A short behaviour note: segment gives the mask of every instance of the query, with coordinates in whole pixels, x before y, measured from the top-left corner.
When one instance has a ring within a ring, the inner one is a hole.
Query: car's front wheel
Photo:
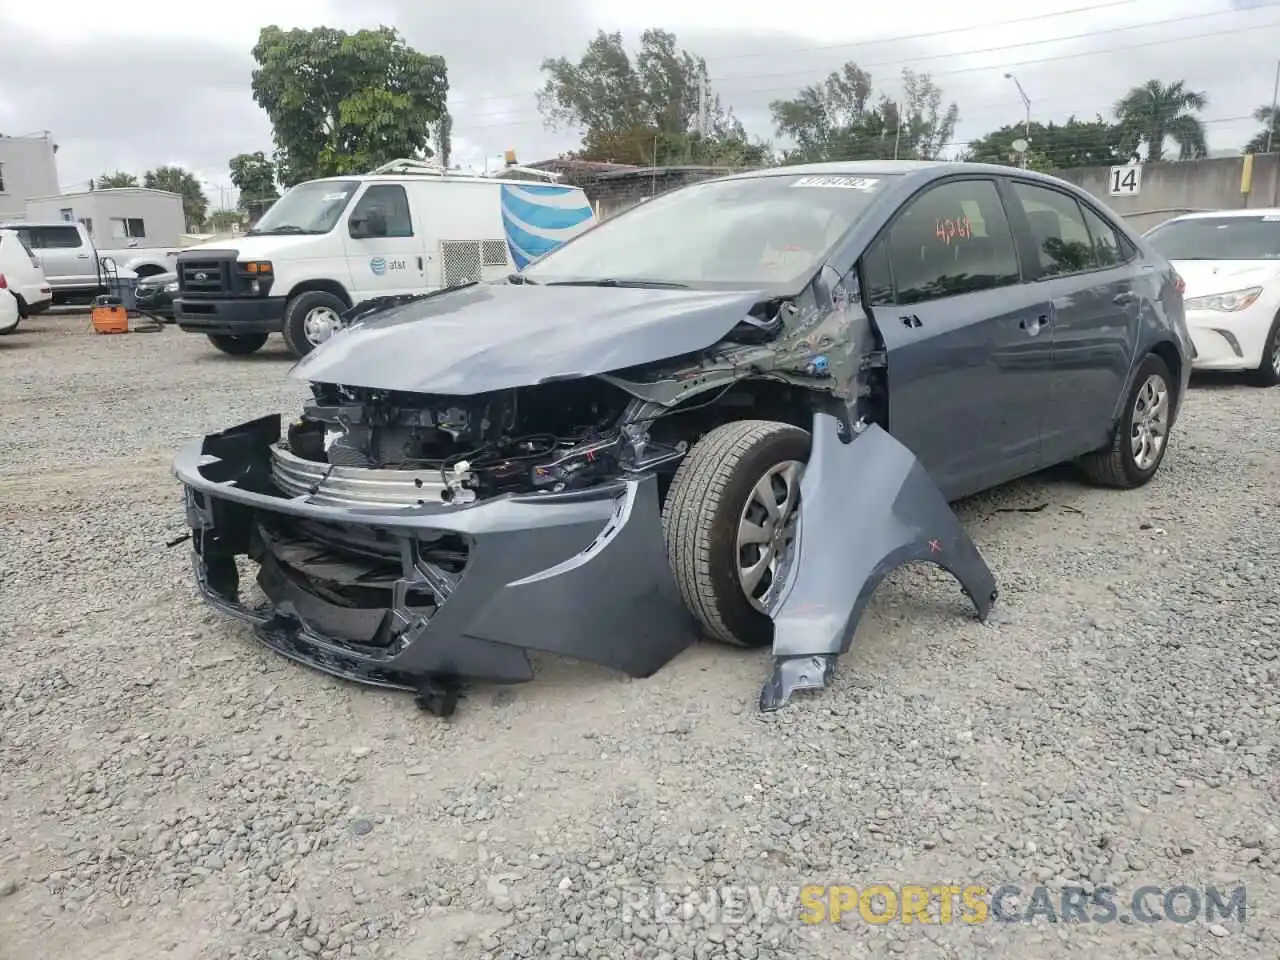
[[[1132,489],[1144,485],[1154,477],[1166,454],[1171,430],[1171,417],[1175,400],[1175,388],[1169,368],[1159,356],[1148,354],[1139,367],[1111,442],[1108,446],[1081,459],[1080,466],[1088,479],[1097,485],[1123,489]]]
[[[219,335],[209,334],[208,339],[221,352],[231,355],[240,356],[252,354],[264,346],[268,338],[266,334],[228,335]]]
[[[1260,364],[1254,371],[1254,380],[1257,385],[1265,387],[1272,387],[1280,385],[1280,316],[1277,316],[1273,321],[1266,340]]]
[[[773,625],[768,613],[794,556],[801,515],[800,486],[810,451],[810,434],[805,430],[780,422],[752,420],[731,423],[712,430],[691,448],[674,476],[663,510],[664,533],[670,565],[685,603],[711,637],[734,646],[759,647],[772,643]]]

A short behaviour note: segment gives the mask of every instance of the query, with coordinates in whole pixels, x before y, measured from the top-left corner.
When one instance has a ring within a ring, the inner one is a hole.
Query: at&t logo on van
[[[372,273],[376,276],[381,276],[386,273],[387,265],[386,260],[381,257],[375,257],[370,259],[369,264]]]

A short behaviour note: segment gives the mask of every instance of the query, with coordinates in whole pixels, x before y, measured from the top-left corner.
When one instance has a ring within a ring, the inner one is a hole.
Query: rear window
[[[1280,216],[1237,216],[1196,218],[1166,222],[1144,235],[1152,247],[1168,260],[1247,260],[1280,259]]]

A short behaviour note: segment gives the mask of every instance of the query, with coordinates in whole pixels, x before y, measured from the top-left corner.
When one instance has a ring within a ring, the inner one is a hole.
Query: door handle
[[[424,261],[422,256],[417,256],[417,269],[420,271],[424,269]]]
[[[909,328],[920,328],[922,323],[917,315],[912,314],[910,315],[904,315],[900,317],[904,325]]]
[[[83,253],[77,255],[77,259],[89,259],[89,254]]]

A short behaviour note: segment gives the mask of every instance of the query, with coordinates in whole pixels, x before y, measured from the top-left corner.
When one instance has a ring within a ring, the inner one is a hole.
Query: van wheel
[[[289,350],[297,357],[305,356],[339,329],[341,316],[348,308],[344,301],[333,294],[322,291],[306,291],[291,299],[286,306],[284,318],[283,336]]]
[[[227,354],[240,356],[254,353],[264,345],[268,338],[266,334],[232,335],[215,335],[209,334],[208,339],[217,349]]]

